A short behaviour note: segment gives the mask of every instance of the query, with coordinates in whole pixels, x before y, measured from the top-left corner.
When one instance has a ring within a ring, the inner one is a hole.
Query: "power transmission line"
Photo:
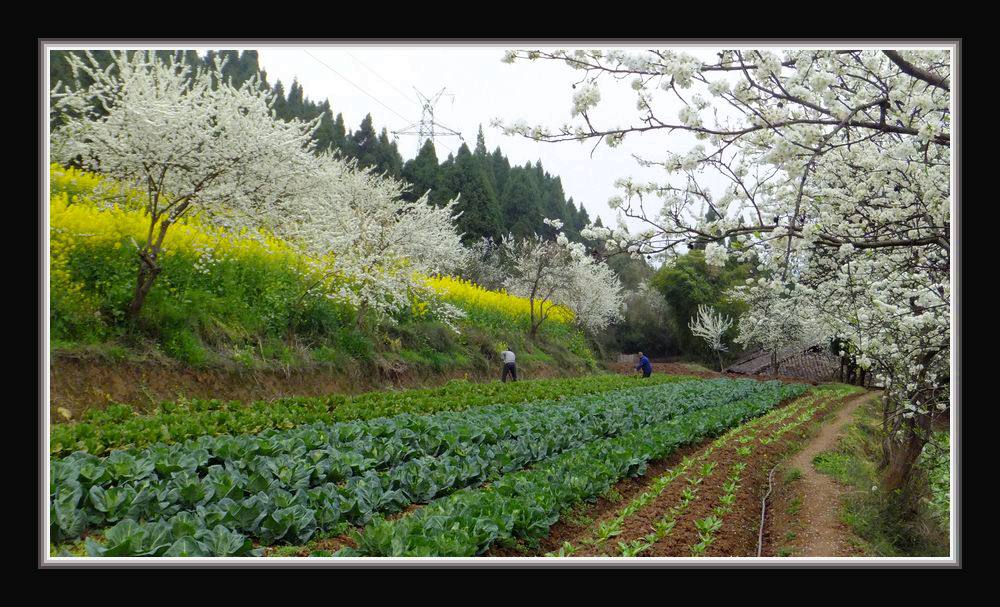
[[[355,84],[350,80],[321,60],[313,55],[308,51],[303,49],[304,52],[325,67],[334,73],[372,99],[407,122],[411,122],[409,119],[399,113],[359,86]]]
[[[307,50],[303,49],[303,53],[304,52],[316,61],[344,80],[369,97],[393,113],[401,118],[405,121],[412,124],[410,126],[404,128],[410,128],[415,125],[421,123],[414,123],[409,119],[402,115],[374,96],[358,85],[353,82],[342,74],[315,56]],[[450,153],[455,154],[454,150],[442,142],[441,144],[447,149]],[[361,61],[354,57],[358,62],[364,65]],[[397,131],[393,131],[394,136],[398,134]],[[441,127],[450,131],[452,130],[447,128],[447,127]],[[431,117],[433,121],[433,114],[431,110]],[[461,138],[461,134],[457,133],[456,134]],[[374,72],[371,68],[367,68],[370,70]],[[418,147],[418,153],[419,151],[419,145]],[[376,73],[377,76],[381,77]],[[366,68],[369,67],[365,65]],[[393,86],[394,90],[396,88]],[[390,82],[390,86],[392,86]],[[397,92],[399,92],[397,88]],[[419,96],[419,90],[418,93]],[[433,135],[432,138],[433,141]]]
[[[371,72],[377,77],[390,86],[390,87],[409,101],[410,101],[418,105],[420,103],[413,99],[407,94],[401,91],[397,88],[388,80],[380,75],[377,71],[370,67],[348,51],[344,52]]]

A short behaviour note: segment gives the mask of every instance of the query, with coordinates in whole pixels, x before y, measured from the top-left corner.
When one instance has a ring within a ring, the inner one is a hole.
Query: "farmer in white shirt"
[[[504,368],[502,377],[502,381],[506,382],[508,373],[510,374],[513,381],[517,381],[516,367],[515,362],[515,356],[513,352],[508,349],[500,353],[504,364]]]

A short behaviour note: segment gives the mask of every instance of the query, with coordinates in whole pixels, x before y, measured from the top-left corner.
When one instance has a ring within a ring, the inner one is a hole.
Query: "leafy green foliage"
[[[399,391],[376,391],[353,396],[337,395],[309,398],[290,398],[249,403],[196,399],[161,403],[151,415],[139,415],[126,405],[113,405],[104,410],[89,410],[80,423],[52,425],[50,436],[50,452],[55,456],[65,456],[75,450],[102,456],[115,449],[141,448],[156,443],[174,443],[199,437],[226,434],[252,434],[275,428],[282,429],[310,423],[367,419],[406,413],[430,413],[452,410],[456,411],[485,405],[565,398],[654,383],[671,383],[685,379],[677,376],[655,375],[641,383],[634,377],[615,375],[597,375],[588,377],[481,383],[456,380],[437,388]]]
[[[924,449],[916,465],[920,469],[926,472],[929,495],[927,502],[928,507],[938,522],[942,529],[948,529],[950,520],[950,462],[949,445],[950,435],[946,432],[938,432],[933,435],[931,442]]]
[[[364,421],[304,425],[290,430],[269,430],[258,435],[203,437],[182,444],[156,445],[136,453],[114,452],[105,459],[81,453],[52,462],[52,502],[62,506],[61,516],[53,516],[53,537],[69,538],[83,525],[91,529],[126,520],[139,521],[141,531],[167,522],[196,530],[193,540],[206,544],[197,531],[223,526],[233,532],[259,538],[262,543],[307,541],[318,529],[328,529],[346,521],[362,525],[380,514],[396,512],[413,502],[425,502],[467,486],[498,478],[493,486],[503,486],[505,475],[534,463],[581,451],[580,445],[609,442],[609,437],[630,436],[651,427],[674,428],[668,421],[698,410],[732,411],[726,420],[743,419],[804,388],[748,381],[711,380],[674,383],[579,397],[558,402],[489,406],[462,413],[448,412],[425,416],[408,414]],[[640,475],[647,460],[633,455],[609,468],[597,457],[590,462],[596,466]],[[117,553],[135,552],[142,547],[133,540],[117,542],[117,535],[102,546]],[[547,517],[526,522],[529,539],[548,528]],[[694,425],[699,432],[720,431],[718,419],[713,418]],[[445,540],[458,551],[468,541],[458,532]],[[581,477],[579,486],[572,474],[563,479],[575,487],[598,488]],[[538,511],[538,503],[511,518],[516,522]],[[189,540],[177,547],[193,555],[199,547]],[[381,522],[375,519],[372,538],[378,538]],[[611,485],[601,480],[598,493]],[[470,530],[469,539],[484,530]],[[642,444],[654,448],[649,437]],[[125,535],[139,537],[139,530]]]
[[[707,362],[715,362],[715,356],[702,341],[691,334],[688,324],[697,311],[699,305],[709,305],[718,312],[734,318],[740,316],[745,310],[745,304],[728,299],[725,294],[730,287],[745,284],[745,279],[751,275],[751,267],[746,264],[737,264],[732,260],[723,268],[712,267],[706,263],[704,251],[693,250],[685,255],[677,257],[673,264],[665,265],[652,277],[651,283],[669,303],[667,316],[672,333],[676,338],[681,354],[700,357]],[[725,341],[731,352],[739,351],[732,344],[737,332],[734,326],[727,333]]]
[[[621,478],[641,474],[648,460],[665,456],[679,446],[717,434],[771,408],[783,396],[790,396],[804,391],[802,386],[772,386],[774,392],[689,411],[663,423],[647,425],[621,436],[595,441],[552,458],[531,469],[508,474],[484,488],[461,490],[422,509],[410,516],[393,521],[378,519],[369,524],[358,538],[358,550],[341,551],[340,555],[358,554],[388,556],[471,556],[484,553],[495,541],[513,538],[531,542],[543,537],[562,511],[583,499],[593,499]]]

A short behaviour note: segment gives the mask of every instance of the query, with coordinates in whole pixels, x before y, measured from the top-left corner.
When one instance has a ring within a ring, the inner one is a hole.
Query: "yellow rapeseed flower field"
[[[474,306],[502,312],[514,318],[522,318],[530,315],[531,311],[530,301],[526,298],[511,295],[504,290],[498,291],[487,290],[469,281],[450,276],[434,276],[427,279],[428,284],[445,299],[461,307]],[[548,319],[558,322],[569,323],[573,321],[573,312],[564,307],[556,307],[552,311]],[[540,309],[536,301],[536,312]]]
[[[145,240],[149,232],[149,219],[143,209],[141,192],[110,188],[102,176],[53,164],[50,168],[50,262],[51,290],[85,303],[88,296],[69,271],[69,260],[73,254],[85,254],[88,247],[109,246],[114,248],[133,247]],[[164,243],[165,254],[184,253],[215,261],[226,259],[275,265],[296,270],[306,282],[322,281],[318,288],[331,290],[346,280],[323,270],[331,267],[332,258],[318,259],[307,256],[285,241],[265,231],[240,230],[234,231],[209,225],[192,216],[183,218],[173,226]],[[503,314],[515,320],[523,320],[531,314],[529,300],[501,291],[490,291],[466,280],[449,276],[426,277],[427,284],[445,300],[463,309],[475,308]],[[549,320],[565,323],[573,322],[573,312],[564,308],[555,308]],[[99,199],[93,192],[100,184],[116,195],[108,200]],[[426,310],[426,303],[414,300],[412,312],[421,317]]]

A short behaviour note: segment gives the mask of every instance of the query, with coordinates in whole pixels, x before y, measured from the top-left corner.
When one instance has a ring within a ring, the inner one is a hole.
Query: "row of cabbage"
[[[391,521],[380,518],[370,523],[358,538],[358,547],[342,549],[336,556],[473,556],[482,554],[498,541],[517,539],[533,542],[545,536],[562,513],[582,500],[592,500],[623,478],[643,474],[649,461],[664,457],[678,447],[717,435],[769,410],[781,399],[800,394],[805,387],[773,385],[763,391],[709,407],[693,408],[668,420],[643,426],[615,437],[597,440],[552,458],[531,469],[512,473],[485,487],[459,491],[424,508],[410,516]]]
[[[257,435],[205,437],[179,444],[159,444],[137,452],[115,452],[104,459],[80,452],[52,463],[52,532],[55,539],[72,539],[89,530],[107,528],[106,543],[89,541],[88,552],[109,555],[228,554],[217,550],[221,544],[245,553],[249,536],[264,544],[307,541],[316,531],[335,529],[344,524],[366,524],[377,514],[395,513],[412,503],[425,503],[464,487],[474,486],[595,441],[626,434],[691,412],[739,402],[766,408],[795,392],[792,388],[749,381],[714,380],[660,385],[550,402],[482,407],[465,413],[447,412],[424,416],[405,414],[389,418],[329,424],[311,424],[288,430],[270,430]],[[198,540],[211,533],[228,541]]]
[[[50,434],[50,454],[59,457],[78,451],[104,456],[112,451],[142,448],[157,443],[174,443],[207,435],[250,434],[270,429],[285,429],[308,423],[346,421],[383,417],[406,413],[424,414],[445,411],[454,411],[494,404],[524,402],[571,397],[649,384],[671,383],[689,378],[659,374],[643,379],[632,376],[607,374],[572,378],[542,379],[503,383],[499,382],[475,383],[457,380],[436,388],[376,391],[353,395],[336,394],[318,397],[298,397],[248,403],[210,399],[196,399],[163,402],[151,413],[141,414],[124,404],[112,405],[105,409],[88,411],[81,422],[54,424]]]

